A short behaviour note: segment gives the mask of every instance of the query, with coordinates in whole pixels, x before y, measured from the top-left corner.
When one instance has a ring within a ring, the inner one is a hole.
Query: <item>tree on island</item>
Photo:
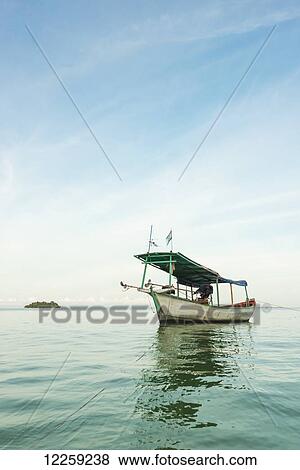
[[[60,305],[53,301],[48,302],[44,301],[37,301],[27,305],[26,304],[24,308],[61,308]]]

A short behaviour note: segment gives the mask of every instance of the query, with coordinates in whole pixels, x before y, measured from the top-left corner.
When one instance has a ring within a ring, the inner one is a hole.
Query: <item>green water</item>
[[[38,311],[2,310],[0,314],[0,448],[96,449],[292,449],[299,448],[300,438],[299,426],[300,412],[300,312],[277,310],[262,315],[261,324],[176,326],[160,327],[156,325],[110,325],[100,326],[83,323],[56,324],[50,321],[42,325],[38,323]]]

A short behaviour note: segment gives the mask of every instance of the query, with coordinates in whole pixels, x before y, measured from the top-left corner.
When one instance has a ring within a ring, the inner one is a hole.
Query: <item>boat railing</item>
[[[150,288],[150,290],[153,286],[158,287],[161,289],[160,293],[164,292],[174,296],[188,300],[194,301],[196,300],[195,293],[192,289],[193,289],[192,286],[188,286],[185,288],[181,288],[177,283],[177,286],[171,285],[164,285],[148,281],[145,285],[146,288]],[[181,292],[184,295],[180,295]],[[169,291],[172,290],[171,292]]]

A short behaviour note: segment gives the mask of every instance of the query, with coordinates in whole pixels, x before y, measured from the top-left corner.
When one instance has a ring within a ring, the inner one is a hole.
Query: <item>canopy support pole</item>
[[[249,299],[248,295],[247,286],[245,286],[246,300],[246,304],[248,308],[249,305]]]
[[[193,288],[191,284],[191,296],[192,302],[194,300],[193,297]]]
[[[141,284],[141,288],[145,287],[144,286],[146,274],[147,267],[148,255],[145,261],[145,263],[143,275]]]
[[[172,266],[172,255],[170,252],[169,268],[169,286],[171,286],[172,278],[173,271]]]
[[[217,298],[217,304],[218,308],[220,306],[219,295],[219,283],[218,278],[216,278],[216,282]]]
[[[179,299],[179,284],[177,280],[177,296]]]
[[[234,303],[233,292],[233,287],[231,283],[230,282],[230,287],[231,297],[231,301],[232,307]]]

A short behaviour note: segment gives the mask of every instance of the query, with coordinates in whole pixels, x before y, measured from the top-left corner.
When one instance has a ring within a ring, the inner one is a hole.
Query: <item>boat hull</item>
[[[255,309],[255,305],[242,307],[226,306],[219,306],[221,307],[206,305],[176,297],[168,294],[152,292],[151,295],[154,301],[158,317],[161,324],[172,323],[186,323],[190,322],[195,323],[211,323],[215,322],[222,323],[229,323],[248,322],[253,314]]]

